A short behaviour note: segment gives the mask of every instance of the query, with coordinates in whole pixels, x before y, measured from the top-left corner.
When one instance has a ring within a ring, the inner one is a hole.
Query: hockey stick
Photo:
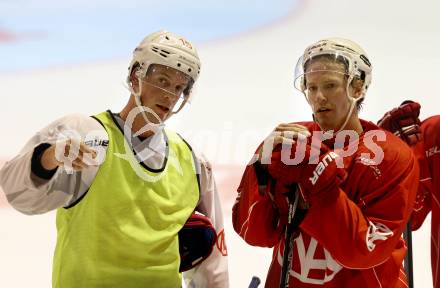
[[[403,234],[405,242],[407,243],[408,250],[405,256],[404,263],[404,267],[406,274],[408,278],[408,282],[409,288],[414,288],[413,273],[413,265],[412,244],[412,240],[411,223],[411,219],[407,224],[406,228]]]
[[[299,196],[298,188],[297,184],[293,184],[288,194],[289,206],[289,210],[287,226],[285,232],[285,243],[284,248],[282,268],[280,282],[280,288],[289,288],[289,274],[291,269],[292,263],[292,239],[293,229],[293,220],[296,210],[298,204]]]
[[[249,288],[257,288],[261,282],[262,281],[258,278],[260,277],[254,276],[253,275],[251,282],[248,287]]]

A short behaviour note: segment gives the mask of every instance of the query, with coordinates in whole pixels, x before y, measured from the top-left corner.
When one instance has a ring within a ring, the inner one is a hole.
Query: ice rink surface
[[[169,23],[169,29],[196,39],[202,61],[202,71],[192,103],[167,124],[182,134],[195,148],[204,152],[214,165],[214,172],[222,199],[225,219],[231,287],[246,287],[255,274],[264,280],[271,258],[271,250],[247,246],[233,231],[231,223],[231,210],[242,171],[258,143],[279,123],[312,119],[305,100],[293,89],[293,69],[304,47],[320,38],[334,36],[350,38],[361,44],[369,54],[373,67],[373,79],[360,117],[375,121],[386,111],[407,99],[415,99],[422,104],[422,118],[439,113],[438,68],[440,64],[440,41],[438,37],[440,2],[432,0],[408,1],[306,0],[302,1],[280,1],[263,22],[251,21],[237,31],[229,22],[227,31],[221,31],[222,19],[215,19],[217,26],[210,22],[209,17],[202,17],[216,33],[212,38],[208,30],[199,32],[200,22],[180,28],[177,20],[161,23],[159,18],[128,36],[115,41],[110,34],[98,32],[88,38],[93,51],[86,55],[70,57],[63,62],[63,53],[76,53],[63,46],[57,51],[46,52],[40,42],[49,37],[48,44],[60,42],[75,45],[66,35],[45,33],[39,30],[26,33],[25,24],[8,30],[8,24],[13,22],[1,8],[4,18],[8,20],[0,23],[0,130],[3,136],[0,146],[0,163],[15,156],[27,140],[37,131],[55,119],[69,113],[95,114],[110,108],[116,112],[126,103],[128,92],[123,85],[131,51],[143,35]],[[52,255],[55,243],[55,216],[54,212],[37,216],[22,215],[5,204],[0,192],[0,245],[0,287],[13,288],[30,287],[43,288],[50,287]],[[429,251],[429,217],[421,229],[413,234],[414,250],[415,287],[432,288]],[[236,1],[243,10],[253,5],[252,1]],[[41,62],[21,61],[11,61],[21,57],[38,58]],[[111,53],[110,40],[124,43]],[[250,17],[258,18],[265,11],[256,9]],[[208,6],[208,11],[190,12],[194,15],[210,15]],[[47,62],[40,59],[42,54],[47,59],[55,58]],[[25,4],[38,2],[29,0],[19,2]],[[102,58],[96,51],[106,51]],[[0,5],[13,5],[11,0]],[[124,29],[131,32],[133,25]],[[265,2],[257,1],[263,8]],[[73,32],[72,37],[81,38]]]

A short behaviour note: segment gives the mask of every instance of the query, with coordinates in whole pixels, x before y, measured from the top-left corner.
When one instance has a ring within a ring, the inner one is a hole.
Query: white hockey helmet
[[[163,30],[151,34],[144,38],[140,44],[135,49],[133,53],[133,57],[128,70],[128,75],[127,82],[130,82],[130,75],[134,67],[139,66],[139,70],[137,72],[137,76],[141,79],[145,76],[150,65],[155,64],[163,65],[167,67],[173,68],[191,77],[193,84],[197,79],[200,72],[201,63],[194,45],[183,37],[167,31]]]
[[[359,98],[363,98],[371,82],[372,67],[368,57],[364,50],[357,44],[350,40],[336,37],[321,40],[313,44],[306,48],[303,54],[298,61],[295,71],[295,87],[302,92],[306,91],[305,82],[305,74],[311,72],[317,72],[315,71],[306,71],[307,66],[312,60],[324,55],[331,57],[337,62],[344,64],[346,69],[345,74],[349,76],[350,81],[356,78],[363,81],[362,92],[362,96]],[[324,69],[319,71],[328,71]]]

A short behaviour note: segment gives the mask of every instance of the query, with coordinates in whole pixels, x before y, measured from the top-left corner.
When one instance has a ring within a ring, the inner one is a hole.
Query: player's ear
[[[354,80],[353,78],[351,85],[353,89],[353,96],[354,98],[358,98],[362,96],[362,92],[363,82],[364,84],[363,80],[362,80],[355,78]]]
[[[136,73],[139,68],[138,67],[134,67],[131,72],[130,75],[130,84],[134,92],[137,92],[139,88],[139,80],[136,74]]]

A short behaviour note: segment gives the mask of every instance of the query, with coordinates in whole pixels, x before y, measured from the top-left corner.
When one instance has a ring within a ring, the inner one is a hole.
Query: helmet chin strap
[[[131,93],[134,97],[136,106],[140,108],[144,107],[144,106],[141,99],[142,89],[142,84],[141,86],[142,81],[137,76],[138,82],[138,92],[135,91],[132,85],[130,85],[128,86]],[[151,122],[148,118],[146,114],[146,111],[142,111],[142,115],[144,119],[147,123],[149,123]],[[157,118],[161,119],[158,117],[157,117]]]
[[[181,111],[182,109],[186,104],[188,102],[189,96],[188,97],[184,99],[180,106],[178,110],[170,113],[167,117],[166,119],[170,118],[172,114],[173,115],[174,115]]]
[[[335,133],[335,134],[343,130],[346,126],[352,114],[354,109],[356,106],[357,102],[363,99],[363,94],[361,97],[355,98],[350,95],[349,87],[354,77],[354,75],[350,75],[350,76],[347,82],[346,91],[347,96],[350,102],[350,105],[349,110],[342,125],[341,126]]]
[[[341,126],[335,133],[337,133],[343,130],[346,126],[352,114],[358,100],[358,99],[353,98],[352,96],[348,96],[350,103],[349,111],[348,112],[345,118],[345,120]]]

